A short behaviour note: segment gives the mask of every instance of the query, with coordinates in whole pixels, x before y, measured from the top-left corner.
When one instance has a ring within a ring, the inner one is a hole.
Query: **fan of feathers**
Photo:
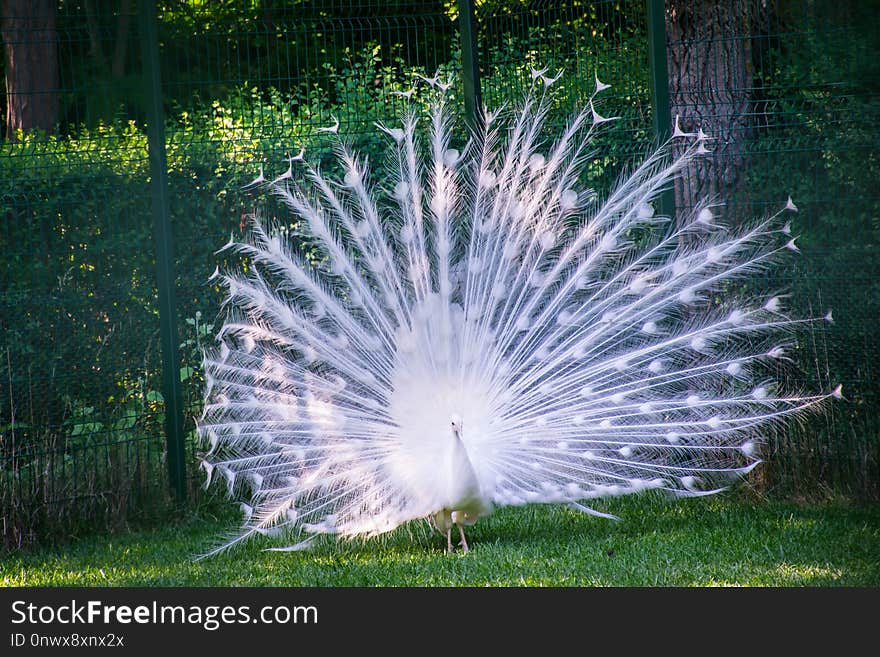
[[[217,551],[257,534],[279,537],[279,550],[307,549],[318,535],[374,536],[422,518],[444,534],[449,551],[455,526],[466,551],[464,528],[501,506],[551,502],[601,516],[587,505],[593,499],[652,490],[683,496],[714,494],[758,466],[768,434],[841,392],[790,390],[779,373],[800,330],[832,317],[789,318],[782,295],[750,296],[739,283],[770,275],[779,262],[799,251],[789,219],[798,208],[783,199],[777,212],[743,225],[724,222],[725,206],[713,198],[665,217],[656,211],[658,198],[693,161],[711,151],[711,138],[679,129],[601,197],[583,185],[595,138],[612,120],[597,112],[598,97],[608,86],[598,81],[586,105],[553,135],[546,126],[553,82],[537,71],[535,87],[516,109],[482,113],[480,127],[454,143],[449,83],[427,79],[430,112],[407,111],[397,126],[376,125],[388,142],[388,166],[378,175],[340,140],[337,149],[341,176],[327,176],[301,152],[275,181],[254,180],[277,194],[296,218],[296,235],[256,222],[244,240],[226,245],[246,259],[248,267],[215,275],[226,289],[225,321],[205,359],[205,405],[197,429],[207,448],[202,465],[208,477],[243,502],[244,527]],[[318,259],[306,259],[297,240],[307,240]]]

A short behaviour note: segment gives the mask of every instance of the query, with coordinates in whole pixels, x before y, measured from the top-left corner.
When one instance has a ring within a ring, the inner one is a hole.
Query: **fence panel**
[[[0,381],[0,416],[4,542],[15,545],[32,539],[50,523],[64,533],[76,533],[77,520],[119,522],[130,509],[144,510],[165,497],[164,454],[161,440],[163,405],[155,382],[158,367],[156,311],[146,139],[136,120],[135,96],[140,84],[136,17],[86,14],[65,3],[56,18],[59,71],[58,89],[38,89],[38,93],[54,95],[63,132],[48,138],[32,135],[4,143],[0,156],[0,202],[3,214],[0,274]],[[43,47],[45,34],[36,32],[27,47]],[[124,40],[116,37],[120,22],[127,25]]]
[[[668,71],[671,109],[685,131],[701,127],[714,138],[711,158],[692,168],[674,190],[679,211],[690,209],[700,195],[715,195],[726,203],[725,214],[740,220],[780,210],[790,194],[800,210],[791,225],[803,254],[785,260],[770,279],[757,277],[749,284],[787,293],[787,314],[822,317],[831,309],[834,323],[817,322],[791,356],[803,367],[803,374],[790,376],[792,387],[827,391],[842,382],[846,400],[800,426],[792,425],[771,437],[770,466],[757,471],[766,489],[807,496],[831,490],[860,497],[876,498],[880,490],[880,388],[877,384],[880,342],[876,319],[880,314],[878,238],[880,143],[876,53],[880,38],[872,19],[879,5],[875,2],[830,2],[770,3],[754,0],[714,3],[701,0],[667,2]]]

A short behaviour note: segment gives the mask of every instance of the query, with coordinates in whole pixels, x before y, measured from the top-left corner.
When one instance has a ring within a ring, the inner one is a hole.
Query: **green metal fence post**
[[[670,108],[665,19],[665,0],[646,0],[646,10],[648,33],[649,64],[655,136],[659,143],[664,143],[671,135],[672,116]],[[674,192],[670,189],[663,192],[659,199],[658,213],[667,216],[672,216],[675,210]]]
[[[480,64],[474,4],[474,0],[459,0],[459,19],[462,54],[462,69],[466,118],[469,127],[474,130],[478,129],[482,114],[481,113],[482,104],[479,62]]]
[[[159,59],[156,5],[151,2],[140,2],[142,52],[147,105],[148,139],[156,264],[163,374],[163,392],[165,408],[165,425],[170,485],[178,501],[182,504],[186,498],[186,478],[184,452],[183,404],[180,376],[174,263],[168,192],[163,110]]]

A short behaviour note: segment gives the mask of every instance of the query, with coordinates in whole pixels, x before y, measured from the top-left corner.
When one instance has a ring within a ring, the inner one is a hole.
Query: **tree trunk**
[[[28,132],[35,129],[53,132],[58,119],[58,73],[56,15],[56,0],[4,0],[2,5],[3,15],[0,31],[4,44],[7,111],[6,118],[6,140],[15,140],[17,131]]]
[[[752,85],[752,67],[749,40],[750,7],[754,0],[669,0],[666,4],[668,67],[671,114],[678,117],[681,129],[687,132],[695,132],[701,128],[712,139],[706,143],[712,153],[692,163],[682,178],[675,183],[675,199],[677,211],[686,213],[706,200],[722,201],[731,205],[726,216],[735,218],[743,189],[743,173],[746,163],[746,143],[750,135],[749,96]]]
[[[117,79],[122,77],[125,73],[126,56],[129,39],[130,21],[132,14],[132,4],[131,0],[121,0],[120,9],[117,25],[116,37],[111,72],[112,76]]]
[[[101,45],[100,26],[98,20],[98,9],[96,0],[84,0],[84,5],[86,17],[86,25],[90,43],[89,54],[96,70],[103,70],[104,66],[104,60],[103,49]]]

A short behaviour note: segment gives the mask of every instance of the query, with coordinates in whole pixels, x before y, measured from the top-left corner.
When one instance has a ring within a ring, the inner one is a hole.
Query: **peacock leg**
[[[447,554],[451,554],[453,552],[453,548],[451,538],[451,525],[450,525],[447,530]]]
[[[461,545],[465,554],[470,550],[466,541],[465,536],[462,525],[459,523],[457,523],[461,538]]]

